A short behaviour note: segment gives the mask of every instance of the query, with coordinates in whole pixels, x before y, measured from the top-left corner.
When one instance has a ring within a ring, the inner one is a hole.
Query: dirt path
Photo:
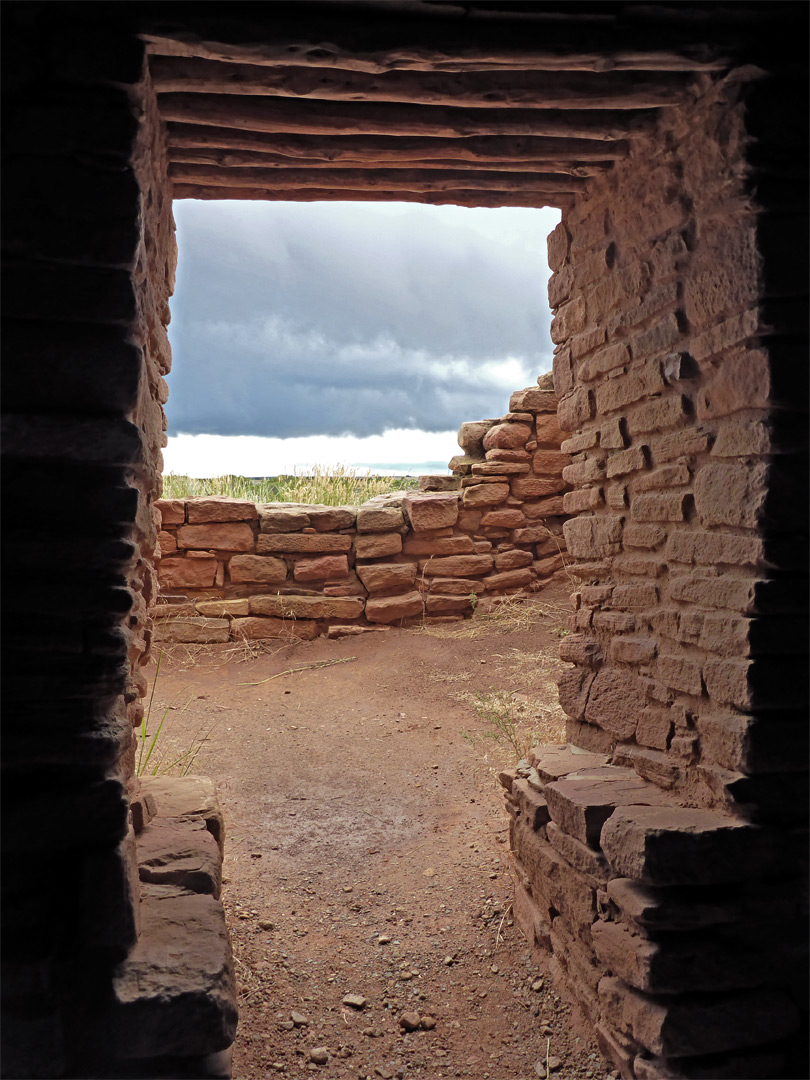
[[[494,728],[471,704],[476,691],[499,718],[508,704],[521,732],[530,718],[550,742],[562,738],[553,682],[565,590],[544,594],[530,627],[525,617],[487,621],[469,638],[470,623],[424,632],[392,630],[334,641],[321,639],[245,660],[223,646],[163,659],[152,716],[166,715],[164,754],[187,747],[195,733],[211,730],[194,767],[216,779],[227,818],[224,900],[235,948],[241,1017],[233,1064],[236,1080],[317,1073],[327,1078],[467,1078],[515,1080],[545,1076],[546,1057],[559,1080],[602,1078],[608,1073],[584,1026],[531,960],[525,942],[510,916],[510,885],[505,866],[508,830],[496,771],[516,758],[509,747],[490,738]],[[408,1033],[400,1021],[411,1012],[423,1023]],[[346,995],[361,995],[364,1008],[343,1004]]]

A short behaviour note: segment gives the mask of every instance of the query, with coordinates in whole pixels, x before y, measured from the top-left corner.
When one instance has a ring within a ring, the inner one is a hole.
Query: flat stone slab
[[[609,899],[620,909],[623,918],[652,931],[667,930],[682,931],[733,923],[739,919],[741,905],[730,899],[707,899],[704,890],[681,889],[670,887],[656,888],[628,878],[612,878],[607,885]]]
[[[210,778],[203,776],[172,777],[164,776],[147,776],[141,778],[141,793],[154,797],[158,814],[165,818],[186,819],[201,818],[223,852],[224,847],[225,830],[223,815],[217,798],[215,784]]]
[[[608,760],[606,756],[574,748],[569,745],[547,746],[541,745],[530,750],[528,756],[529,762],[537,771],[543,784],[552,782],[573,772],[607,765]]]
[[[149,1058],[164,1055],[201,1055],[225,1050],[233,1041],[238,1023],[232,955],[222,905],[210,895],[158,896],[146,894],[142,897],[141,934],[129,957],[115,969],[113,981],[114,1007],[111,1021],[112,1037],[127,1048],[128,1056]]]
[[[141,831],[137,839],[138,872],[141,882],[177,885],[191,892],[208,894],[218,898],[221,891],[221,856],[216,840],[208,830],[202,817],[184,819],[157,817]]]
[[[714,811],[668,806],[649,806],[619,807],[606,822],[601,832],[601,846],[616,875],[660,885],[706,885],[747,880],[759,876],[770,863],[772,840],[764,829]]]
[[[594,848],[598,848],[603,826],[618,807],[660,804],[665,798],[656,787],[640,779],[633,770],[608,766],[573,773],[547,784],[544,791],[552,819],[564,833]]]

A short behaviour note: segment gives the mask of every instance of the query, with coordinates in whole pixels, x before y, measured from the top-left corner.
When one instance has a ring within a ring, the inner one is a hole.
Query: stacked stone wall
[[[498,419],[462,425],[458,440],[465,453],[450,463],[459,476],[420,477],[420,490],[376,497],[360,507],[309,506],[285,503],[262,504],[218,497],[163,500],[156,504],[162,516],[160,575],[162,598],[152,609],[159,641],[220,642],[287,637],[308,639],[324,633],[334,637],[370,629],[460,620],[485,607],[492,598],[533,592],[564,569],[563,502],[568,486],[562,474],[571,459],[558,448],[562,437],[556,423],[557,399],[543,375],[536,386],[513,393],[508,414]]]
[[[747,71],[713,86],[688,108],[670,111],[653,140],[636,144],[628,160],[597,180],[549,238],[558,419],[573,463],[562,473],[573,489],[563,497],[571,572],[580,582],[561,656],[572,665],[560,682],[560,701],[568,716],[568,747],[537,748],[518,769],[502,776],[509,811],[518,921],[538,951],[551,953],[624,1078],[793,1076],[790,1054],[806,1003],[803,894],[805,818],[800,802],[806,783],[805,675],[792,656],[804,647],[806,595],[792,592],[807,533],[800,492],[790,481],[804,470],[795,448],[807,401],[795,301],[807,287],[773,264],[774,211],[764,200],[775,175],[782,179],[781,228],[801,212],[801,184],[790,186],[789,150],[775,151],[764,117],[779,92]],[[766,181],[755,163],[766,160],[772,170]]]

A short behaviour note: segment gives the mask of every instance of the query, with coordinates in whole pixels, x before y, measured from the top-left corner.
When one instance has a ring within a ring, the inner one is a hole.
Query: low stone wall
[[[682,807],[673,796],[628,768],[611,765],[607,756],[570,746],[537,746],[517,768],[500,773],[510,817],[510,851],[515,890],[515,918],[539,956],[553,956],[594,1028],[601,1049],[628,1080],[659,1080],[666,1077],[745,1077],[786,1075],[784,1040],[799,1026],[796,1004],[779,982],[801,978],[805,960],[780,937],[779,927],[799,924],[801,898],[779,875],[780,846],[766,830],[713,809]]]
[[[562,437],[556,422],[557,399],[544,375],[537,386],[514,393],[505,417],[462,425],[458,441],[465,453],[450,462],[456,476],[421,477],[419,490],[377,496],[358,508],[255,502],[219,497],[161,500],[157,504],[162,517],[159,603],[152,608],[156,640],[205,643],[288,637],[310,639],[320,634],[339,636],[378,628],[464,619],[493,597],[531,592],[563,568],[563,493],[567,486],[561,472],[571,459],[559,450]]]

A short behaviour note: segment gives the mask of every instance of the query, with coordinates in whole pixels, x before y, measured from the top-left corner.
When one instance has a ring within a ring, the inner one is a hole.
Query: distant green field
[[[282,475],[257,479],[232,475],[201,479],[180,475],[169,474],[163,476],[163,498],[180,498],[217,495],[246,499],[256,502],[294,502],[306,504],[337,505],[358,505],[377,495],[417,487],[418,477],[403,477],[381,476],[368,473],[358,475],[342,466],[316,467],[306,474]]]

